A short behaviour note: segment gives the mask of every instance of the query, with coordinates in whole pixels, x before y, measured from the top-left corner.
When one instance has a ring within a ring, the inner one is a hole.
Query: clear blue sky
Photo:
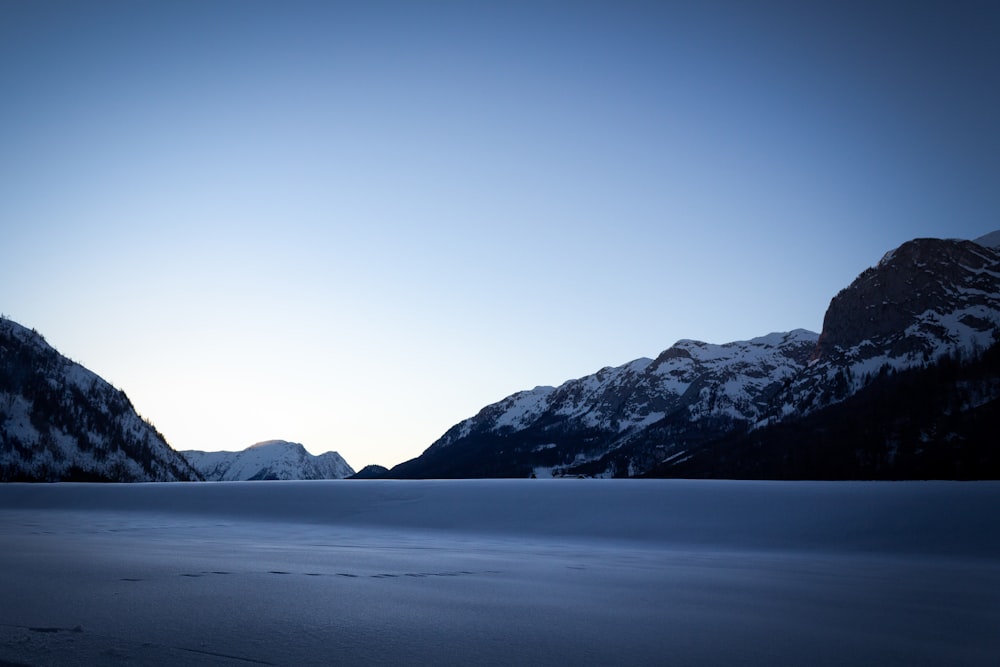
[[[368,463],[394,464],[417,455],[453,424],[517,390],[556,383],[661,351],[683,337],[719,343],[800,327],[819,331],[828,300],[886,251],[917,235],[972,238],[1000,227],[1000,4],[993,2],[479,2],[58,2],[10,0],[0,6],[0,312],[44,334],[58,349],[120,386],[178,449],[239,449],[270,437],[300,441],[315,453],[336,449],[357,469]]]

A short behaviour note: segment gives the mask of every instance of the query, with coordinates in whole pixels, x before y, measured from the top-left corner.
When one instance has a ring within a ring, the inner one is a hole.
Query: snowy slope
[[[0,319],[0,481],[56,481],[70,479],[97,481],[181,481],[198,479],[198,474],[165,441],[152,425],[138,416],[126,396],[94,373],[61,355],[37,333],[7,319]]]
[[[694,419],[707,415],[721,415],[735,419],[752,420],[766,404],[759,401],[774,384],[786,381],[803,368],[817,341],[817,335],[804,329],[786,333],[774,333],[748,341],[740,341],[719,345],[683,339],[654,359],[642,358],[616,368],[605,368],[595,374],[566,382],[558,388],[540,387],[513,395],[482,410],[478,415],[459,424],[441,439],[439,445],[445,448],[478,429],[501,433],[534,425],[544,417],[616,433],[630,432],[656,422],[682,408]]]
[[[802,329],[719,345],[683,339],[654,359],[643,358],[553,387],[540,387],[510,396],[453,427],[423,455],[436,461],[427,467],[417,460],[400,465],[391,472],[405,476],[478,476],[477,471],[500,476],[517,476],[533,472],[537,475],[592,474],[607,475],[629,470],[640,459],[669,453],[636,451],[636,442],[648,429],[668,423],[701,423],[730,429],[734,423],[753,424],[767,412],[772,397],[805,367],[816,346],[817,334]],[[471,447],[484,449],[483,456],[497,458],[485,469],[477,458],[455,468],[448,463],[452,451]],[[493,451],[508,455],[510,466],[494,456]],[[613,451],[623,455],[613,462],[609,456]]]
[[[258,443],[238,452],[209,452],[190,450],[181,453],[208,481],[268,480],[299,480],[340,479],[353,475],[354,471],[337,452],[327,452],[318,456],[311,455],[301,444],[278,440],[273,440]]]
[[[998,230],[973,240],[976,243],[983,246],[995,249],[1000,249],[1000,230]]]
[[[605,368],[595,374],[567,382],[557,388],[541,387],[514,395],[485,409],[477,416],[460,424],[458,429],[441,440],[444,447],[476,428],[499,432],[531,426],[544,416],[553,416],[588,427],[622,433],[646,426],[681,408],[687,409],[692,419],[712,413],[746,421],[756,416],[760,407],[757,399],[775,382],[782,382],[798,372],[816,343],[817,334],[803,330],[786,333],[774,333],[756,339],[719,345],[683,339],[654,359],[642,358],[616,368]]]

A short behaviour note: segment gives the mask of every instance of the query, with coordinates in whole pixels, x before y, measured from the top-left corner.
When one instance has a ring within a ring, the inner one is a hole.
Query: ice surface
[[[623,664],[993,665],[1000,648],[1000,483],[792,483],[649,480],[505,480],[415,481],[357,481],[112,485],[0,485],[0,661],[27,664]]]

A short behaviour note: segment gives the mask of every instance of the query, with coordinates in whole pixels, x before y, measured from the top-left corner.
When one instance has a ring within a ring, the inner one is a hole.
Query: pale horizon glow
[[[518,390],[554,384],[659,352],[685,337],[719,344],[802,327],[819,332],[828,300],[885,252],[916,236],[975,238],[1000,227],[1000,7],[993,3],[686,2],[618,3],[22,2],[0,5],[0,147],[0,313],[43,334],[55,348],[122,388],[175,449],[236,450],[273,438],[300,442],[315,454],[335,449],[356,469],[372,463],[391,466],[418,455],[455,423]]]

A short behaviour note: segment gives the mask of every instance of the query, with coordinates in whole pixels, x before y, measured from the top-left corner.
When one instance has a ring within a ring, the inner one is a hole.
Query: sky
[[[1000,227],[1000,9],[996,2],[767,1],[615,2],[306,2],[206,1],[134,2],[9,0],[0,4],[0,310],[121,389],[176,449],[237,450],[266,439],[296,440],[315,454],[335,449],[356,469],[372,463],[391,466],[419,455],[451,426],[515,391],[554,384],[662,351],[681,338],[723,343],[800,327],[819,332],[829,299],[892,248],[914,237],[975,238]]]

